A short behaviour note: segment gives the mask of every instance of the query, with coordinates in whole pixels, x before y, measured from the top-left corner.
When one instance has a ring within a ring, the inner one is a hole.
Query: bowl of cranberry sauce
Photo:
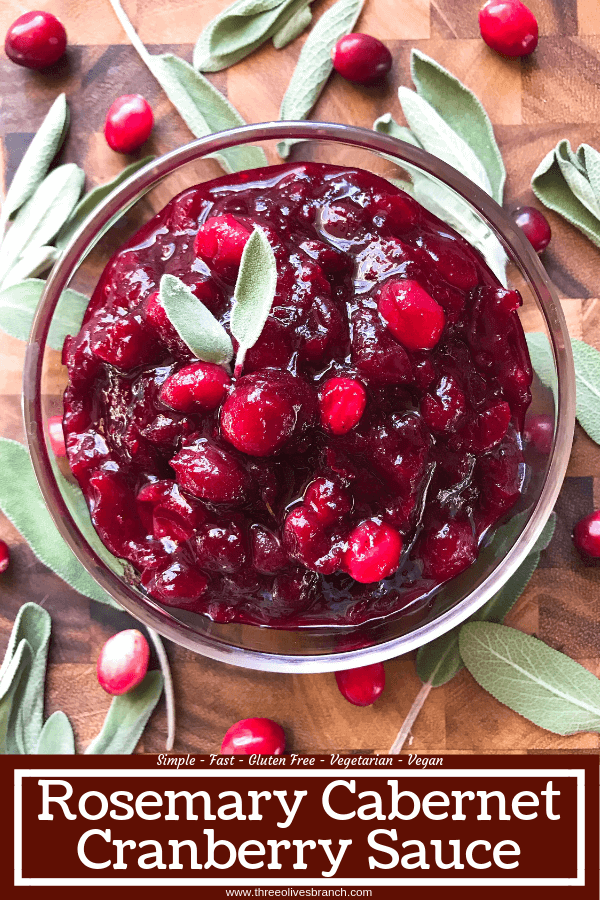
[[[549,347],[560,354],[563,325],[539,265],[491,199],[482,199],[518,246],[506,244],[519,289],[502,286],[481,255],[462,236],[381,175],[358,166],[333,164],[335,151],[327,162],[301,161],[212,178],[182,190],[122,243],[112,233],[112,253],[90,289],[92,269],[81,253],[70,268],[86,281],[91,298],[80,331],[67,337],[63,350],[63,423],[69,468],[62,471],[82,493],[96,534],[79,526],[71,505],[58,513],[56,477],[42,459],[48,448],[32,442],[34,466],[60,531],[100,583],[133,613],[169,637],[213,657],[254,667],[280,670],[341,668],[395,655],[450,628],[456,608],[477,596],[476,609],[516,567],[518,544],[541,528],[540,499],[549,507],[567,456],[556,459],[557,439],[542,452],[523,438],[536,416],[555,417],[561,386],[542,384],[533,372],[521,320],[540,332],[551,317]],[[242,370],[197,359],[170,322],[158,294],[163,274],[179,278],[228,332],[242,250],[256,225],[265,232],[278,266],[275,298],[260,337],[246,354]],[[436,161],[447,188],[470,184]],[[395,154],[418,166],[419,152],[393,141]],[[50,401],[45,392],[33,421],[38,426]],[[346,128],[386,147],[391,139]],[[46,349],[36,379],[49,379]],[[156,168],[146,174],[146,185],[156,182]]]

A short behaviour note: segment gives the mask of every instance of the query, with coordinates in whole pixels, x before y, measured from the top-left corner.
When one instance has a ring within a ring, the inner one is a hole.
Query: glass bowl
[[[165,637],[204,656],[248,668],[285,672],[321,672],[361,666],[401,655],[441,635],[469,617],[497,592],[528,554],[552,510],[566,470],[574,429],[575,389],[573,362],[565,320],[556,294],[530,243],[495,201],[456,170],[420,149],[373,131],[343,125],[309,122],[272,122],[239,128],[196,140],[148,164],[115,190],[80,228],[49,277],[33,323],[24,371],[24,411],[26,431],[36,476],[57,529],[90,574],[127,611]],[[127,581],[124,564],[106,551],[95,535],[77,486],[64,459],[54,459],[45,428],[48,417],[62,413],[62,395],[68,379],[58,353],[46,344],[58,298],[67,286],[90,295],[107,260],[134,232],[180,190],[222,174],[211,156],[221,150],[250,144],[262,146],[270,163],[280,162],[274,148],[278,140],[300,141],[293,147],[293,158],[360,167],[393,179],[408,179],[415,185],[426,182],[438,214],[451,211],[447,221],[459,225],[466,217],[479,235],[494,244],[496,259],[503,248],[508,257],[508,283],[523,294],[522,321],[526,332],[540,332],[536,340],[543,363],[532,387],[533,399],[529,414],[549,416],[555,427],[550,453],[526,452],[526,474],[522,495],[508,522],[484,543],[477,561],[465,572],[437,590],[436,594],[414,602],[397,614],[356,626],[308,627],[291,630],[236,624],[217,624],[202,616],[163,607]]]

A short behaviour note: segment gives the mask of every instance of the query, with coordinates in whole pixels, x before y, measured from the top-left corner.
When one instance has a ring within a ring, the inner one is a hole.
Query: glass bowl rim
[[[573,435],[575,416],[575,372],[566,321],[556,292],[527,238],[495,200],[457,170],[422,149],[366,128],[331,123],[303,122],[270,122],[248,125],[196,139],[148,163],[107,196],[75,234],[50,274],[35,314],[26,351],[23,378],[23,415],[33,468],[48,510],[61,536],[92,577],[134,617],[176,643],[209,658],[252,669],[282,672],[321,672],[353,668],[399,656],[446,633],[474,613],[506,582],[529,553],[553,508],[567,468]],[[549,333],[557,379],[556,426],[550,460],[543,487],[524,529],[507,553],[481,584],[434,620],[392,640],[356,649],[312,655],[275,653],[240,647],[203,635],[171,617],[150,599],[141,602],[139,596],[101,560],[84,538],[66,506],[53,472],[43,427],[41,385],[45,345],[56,302],[83,258],[88,245],[101,228],[170,174],[190,162],[239,144],[295,138],[344,144],[392,157],[393,162],[413,164],[448,185],[480,214],[518,263],[535,293]]]

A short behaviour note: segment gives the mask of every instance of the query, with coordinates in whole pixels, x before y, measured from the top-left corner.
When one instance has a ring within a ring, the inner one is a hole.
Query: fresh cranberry
[[[97,663],[97,675],[100,686],[109,694],[116,695],[127,693],[141,683],[147,673],[150,653],[148,642],[141,632],[135,629],[129,629],[120,632],[106,641],[100,653]]]
[[[573,538],[575,546],[582,554],[595,558],[600,558],[600,511],[596,511],[581,519],[575,526],[573,533]]]
[[[245,245],[250,236],[250,231],[230,214],[214,217],[201,226],[194,241],[194,250],[195,254],[213,267],[216,272],[226,277],[231,277],[239,266]]]
[[[61,457],[66,455],[66,450],[63,426],[62,416],[53,416],[48,418],[47,427],[51,448],[55,456]]]
[[[200,438],[180,449],[178,454],[171,459],[170,464],[177,472],[177,480],[181,487],[200,499],[216,503],[240,504],[246,500],[251,486],[251,478],[234,457],[214,444],[208,438]]]
[[[519,57],[529,54],[535,50],[538,42],[538,23],[530,9],[518,0],[488,0],[479,13],[479,23],[482,38],[490,48],[507,57]]]
[[[415,281],[408,279],[395,279],[387,282],[379,293],[378,302],[379,312],[394,336],[405,347],[410,350],[424,350],[433,349],[440,339],[445,323],[445,315],[441,306]]]
[[[4,573],[7,569],[9,565],[10,561],[10,550],[6,542],[0,540],[0,573]]]
[[[284,524],[284,545],[290,557],[297,560],[310,569],[325,575],[334,573],[340,568],[342,559],[342,542],[327,534],[322,521],[314,510],[301,504],[289,513]]]
[[[551,452],[555,429],[555,421],[553,416],[546,414],[536,414],[527,418],[523,435],[525,442],[529,444],[537,451],[542,454],[547,455]]]
[[[276,755],[282,755],[285,748],[285,735],[280,725],[267,718],[249,718],[238,722],[231,726],[226,733],[221,746],[221,754],[249,755],[253,754]]]
[[[143,145],[149,137],[153,127],[154,119],[152,110],[145,98],[138,94],[124,95],[116,99],[109,108],[105,121],[104,132],[106,140],[112,150],[122,153],[131,153]]]
[[[382,663],[375,663],[363,667],[336,672],[335,676],[338,688],[344,697],[351,703],[358,706],[370,706],[381,696],[385,686],[385,671]]]
[[[310,483],[304,496],[304,503],[315,512],[321,523],[325,526],[332,525],[344,518],[352,510],[352,501],[350,495],[336,479],[322,477],[316,479]]]
[[[357,425],[361,418],[366,404],[366,394],[363,385],[354,379],[343,377],[337,377],[326,380],[320,394],[321,423],[331,432],[336,435],[341,435],[345,434]]]
[[[402,538],[397,531],[384,523],[369,520],[361,524],[352,531],[348,539],[348,546],[343,559],[344,566],[349,575],[357,581],[363,583],[370,583],[379,581],[392,575],[398,568],[403,547]]]
[[[423,575],[427,578],[433,578],[439,581],[445,581],[456,576],[470,565],[475,559],[477,555],[477,543],[471,526],[469,522],[454,520],[428,530],[421,536],[419,554],[423,561]]]
[[[64,53],[67,45],[67,37],[65,29],[61,22],[53,15],[46,11],[31,11],[23,14],[10,26],[5,39],[5,50],[8,57],[17,64],[35,70],[50,66],[57,62]]]
[[[368,84],[382,78],[390,71],[392,64],[392,57],[388,48],[379,40],[369,35],[361,33],[351,33],[339,39],[332,51],[332,59],[334,67],[338,73],[348,80],[361,84]]]
[[[451,376],[442,376],[434,393],[429,393],[424,396],[421,402],[421,413],[426,424],[433,430],[443,432],[451,432],[456,430],[464,416],[466,409],[466,399],[455,378]]]
[[[184,367],[166,379],[160,391],[160,399],[167,405],[179,411],[186,412],[192,410],[211,410],[219,406],[223,399],[231,382],[228,374],[222,367],[212,363],[198,362]]]
[[[513,214],[513,218],[515,222],[522,230],[536,252],[540,253],[549,245],[552,235],[551,228],[546,218],[543,213],[534,207],[528,206],[522,206],[515,210]]]

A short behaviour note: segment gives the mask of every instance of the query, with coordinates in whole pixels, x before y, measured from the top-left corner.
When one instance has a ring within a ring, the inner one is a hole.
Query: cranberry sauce
[[[292,628],[325,623],[353,624],[399,610],[466,569],[476,558],[481,537],[518,499],[523,477],[520,431],[530,397],[531,367],[517,311],[521,296],[500,286],[478,253],[447,226],[385,180],[361,170],[305,162],[240,173],[189,189],[176,197],[110,260],[94,293],[79,335],[66,340],[63,356],[71,378],[65,394],[64,422],[70,465],[86,497],[96,529],[109,551],[133,564],[142,586],[161,603],[202,613],[220,622],[238,621]],[[195,359],[167,319],[156,292],[163,272],[179,276],[227,329],[240,254],[255,222],[265,230],[279,266],[276,296],[262,335],[247,355],[241,377]]]

